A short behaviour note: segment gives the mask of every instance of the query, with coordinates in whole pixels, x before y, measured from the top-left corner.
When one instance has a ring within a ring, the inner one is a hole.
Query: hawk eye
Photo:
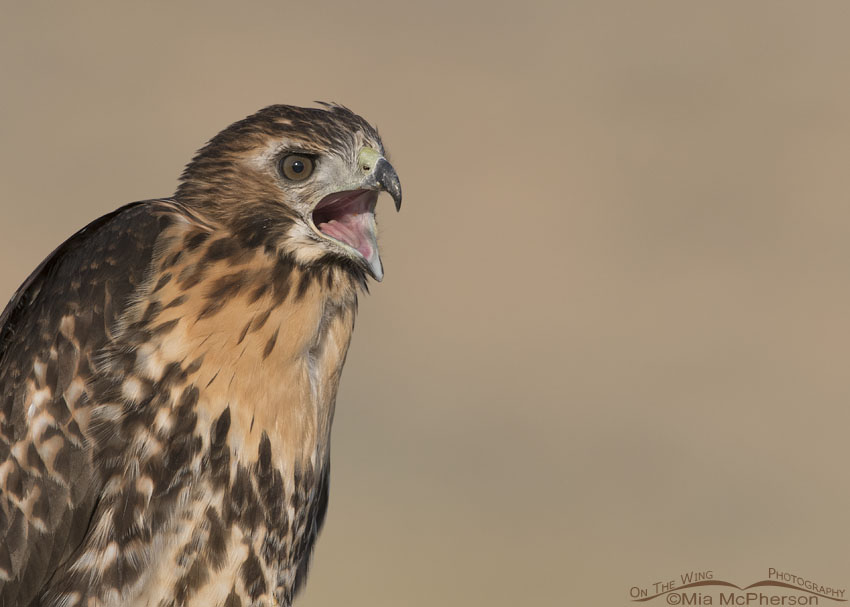
[[[281,163],[281,172],[287,179],[295,181],[301,181],[306,179],[312,174],[314,166],[313,159],[308,156],[300,154],[292,154],[284,157]]]

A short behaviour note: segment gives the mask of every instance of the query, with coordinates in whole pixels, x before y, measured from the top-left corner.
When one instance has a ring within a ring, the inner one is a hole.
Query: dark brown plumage
[[[174,198],[133,203],[93,222],[54,251],[24,283],[0,317],[0,567],[0,605],[288,605],[306,575],[310,554],[327,508],[330,429],[339,378],[352,331],[358,293],[368,276],[383,277],[375,242],[374,209],[378,190],[387,190],[400,205],[401,187],[373,127],[340,105],[316,109],[272,106],[227,128],[202,149],[186,169]]]

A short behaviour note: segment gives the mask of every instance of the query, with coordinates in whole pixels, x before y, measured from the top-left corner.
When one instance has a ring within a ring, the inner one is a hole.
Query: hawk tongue
[[[367,262],[376,280],[381,281],[383,274],[382,266],[377,245],[375,216],[371,210],[364,210],[360,212],[353,212],[342,214],[325,223],[321,223],[317,227],[325,234],[357,250]]]

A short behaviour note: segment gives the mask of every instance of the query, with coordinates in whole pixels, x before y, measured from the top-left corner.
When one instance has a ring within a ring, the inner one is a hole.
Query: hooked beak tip
[[[375,168],[375,177],[377,182],[382,188],[392,196],[397,211],[400,211],[402,200],[402,191],[399,178],[393,166],[385,159],[381,158],[378,162]]]

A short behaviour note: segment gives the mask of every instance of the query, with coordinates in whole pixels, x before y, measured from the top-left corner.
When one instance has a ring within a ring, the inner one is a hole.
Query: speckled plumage
[[[353,328],[359,290],[363,288],[371,267],[340,243],[324,236],[303,219],[322,198],[362,180],[365,189],[391,189],[401,202],[396,174],[375,176],[376,167],[357,165],[357,152],[365,146],[384,154],[378,134],[362,119],[339,105],[316,110],[274,105],[228,128],[210,142],[187,168],[175,198],[133,203],[90,224],[53,252],[16,293],[0,319],[0,573],[0,605],[148,605],[287,605],[306,576],[310,555],[327,507],[330,430],[339,379]],[[280,157],[294,149],[330,166],[309,182],[289,183],[275,169]]]

